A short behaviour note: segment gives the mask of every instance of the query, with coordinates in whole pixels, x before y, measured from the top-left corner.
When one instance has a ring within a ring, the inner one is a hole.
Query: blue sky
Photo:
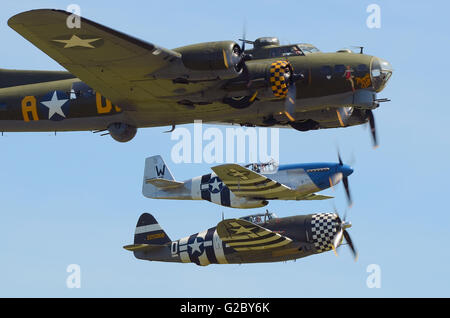
[[[205,202],[156,201],[144,198],[140,191],[145,156],[160,154],[166,158],[176,179],[183,180],[209,171],[209,164],[174,165],[170,163],[170,150],[175,143],[168,134],[162,134],[166,127],[140,130],[135,139],[125,145],[89,132],[58,133],[8,133],[0,139],[0,194],[2,200],[0,230],[0,296],[57,297],[310,297],[372,297],[449,296],[449,233],[448,192],[450,145],[446,127],[450,113],[448,99],[449,3],[436,0],[431,6],[423,1],[327,1],[319,3],[308,1],[228,1],[225,6],[214,1],[130,1],[111,4],[106,1],[76,1],[81,7],[83,15],[113,28],[168,48],[215,40],[238,40],[246,20],[248,39],[264,36],[278,36],[283,43],[310,42],[323,51],[333,51],[352,45],[365,45],[365,52],[390,60],[395,73],[380,96],[393,99],[375,111],[380,147],[373,151],[367,126],[302,133],[287,129],[280,129],[280,159],[282,163],[335,161],[337,144],[344,159],[356,158],[355,171],[349,180],[355,204],[348,214],[354,228],[349,230],[361,256],[355,264],[345,246],[341,248],[339,257],[326,253],[286,263],[243,265],[214,265],[199,267],[193,264],[170,264],[139,261],[121,247],[132,242],[135,223],[142,212],[152,212],[173,240],[211,227],[220,221],[222,210],[226,217],[237,217],[264,209],[242,210],[228,209]],[[59,70],[60,66],[8,27],[6,21],[11,15],[34,8],[64,8],[72,2],[52,1],[16,1],[2,3],[0,12],[1,68]],[[340,186],[322,193],[337,196],[334,201],[312,202],[271,202],[269,208],[280,216],[332,211],[333,202],[343,214],[345,207],[344,189]],[[371,2],[381,6],[381,29],[366,28],[366,8]],[[81,268],[81,289],[68,289],[66,285],[68,264],[79,264]],[[381,289],[368,289],[366,267],[377,263],[381,269]]]

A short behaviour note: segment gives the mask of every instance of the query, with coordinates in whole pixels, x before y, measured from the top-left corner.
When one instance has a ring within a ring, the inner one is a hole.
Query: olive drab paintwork
[[[45,122],[39,126],[35,125],[33,131],[73,130],[71,128],[65,129],[65,126],[55,123],[63,119],[81,119],[117,114],[122,112],[120,107],[112,104],[112,102],[77,79],[73,79],[73,75],[67,74],[61,74],[70,79],[68,79],[45,82],[42,81],[34,84],[21,85],[5,89],[0,89],[1,99],[4,110],[0,112],[0,122],[7,121],[15,121],[15,126],[8,126],[4,131],[27,131],[27,124],[34,121]],[[49,109],[45,106],[45,102],[51,100],[52,96],[56,91],[58,100],[66,100],[68,107],[63,116],[56,118],[49,113]],[[36,72],[39,77],[45,75],[40,72]],[[95,125],[87,130],[97,129]],[[52,129],[52,122],[55,122],[54,129]],[[32,70],[26,73],[32,75]],[[51,76],[53,72],[46,72]],[[4,73],[0,70],[0,76]]]
[[[11,18],[7,24],[69,71],[61,72],[0,70],[0,131],[59,131],[108,130],[112,137],[119,141],[127,141],[134,137],[137,128],[186,124],[198,119],[204,122],[238,124],[246,126],[291,127],[302,131],[325,128],[344,127],[370,122],[374,132],[372,111],[387,99],[376,98],[393,72],[389,62],[373,56],[344,50],[333,53],[323,53],[310,44],[280,45],[276,38],[262,38],[244,42],[253,44],[253,48],[245,51],[234,41],[221,41],[196,44],[169,50],[124,34],[87,19],[81,18],[82,29],[67,29],[66,20],[70,13],[64,11],[43,9],[21,13]],[[287,100],[292,104],[286,109]]]
[[[349,234],[346,230],[351,227],[351,223],[341,219],[337,213],[321,213],[306,215],[301,215],[279,218],[273,213],[264,214],[257,214],[235,219],[222,220],[216,226],[206,230],[172,242],[169,237],[151,214],[145,213],[141,215],[136,226],[134,238],[134,244],[123,246],[127,250],[133,252],[135,257],[142,260],[168,262],[191,263],[201,266],[213,264],[234,264],[276,262],[293,260],[333,250],[334,252],[346,240],[356,261],[358,255]]]

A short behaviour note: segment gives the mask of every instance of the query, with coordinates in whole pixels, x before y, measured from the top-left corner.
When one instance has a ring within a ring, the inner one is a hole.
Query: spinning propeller
[[[339,150],[338,152],[338,157],[340,168],[341,166],[342,179],[344,186],[346,194],[349,207],[351,207],[353,203],[352,200],[350,190],[349,188],[348,175],[352,173],[352,171],[345,171],[351,169],[349,166],[345,165],[344,164],[340,155]]]
[[[295,82],[300,79],[304,78],[304,73],[294,73],[294,70],[290,62],[286,59],[287,64],[284,68],[283,78],[287,86],[287,92],[285,98],[284,112],[287,117],[290,121],[295,121],[294,115],[295,113],[296,87]],[[239,61],[237,64],[237,69],[240,70],[242,69],[243,75],[247,83],[247,87],[251,87],[251,81],[249,77],[249,72],[245,62],[252,59],[251,55],[245,53],[245,44],[254,44],[254,41],[250,41],[246,39],[246,32],[244,27],[243,38],[238,40],[242,42],[239,57]]]
[[[252,41],[246,40],[246,29],[244,25],[243,35],[242,39],[239,39],[242,43],[240,50],[240,54],[239,57],[240,59],[237,65],[237,68],[242,71],[245,79],[247,83],[247,87],[251,87],[251,82],[248,69],[245,62],[252,59],[252,57],[250,54],[246,54],[245,51],[245,45],[246,43],[251,44],[255,43]]]
[[[344,220],[342,221],[335,209],[335,213],[338,215],[336,220],[338,224],[337,229],[337,233],[333,240],[331,244],[331,246],[337,257],[337,249],[344,238],[347,243],[352,253],[354,260],[357,261],[358,257],[358,253],[349,234],[346,229],[350,228],[352,226],[351,222],[347,222],[346,219],[346,215],[344,216]]]
[[[373,147],[376,148],[378,147],[377,136],[375,122],[374,116],[372,110],[367,110],[368,118],[372,136],[373,143]]]
[[[301,73],[295,73],[291,64],[288,61],[287,67],[287,71],[284,73],[285,81],[287,84],[287,92],[285,100],[285,105],[284,103],[285,108],[284,112],[290,121],[295,121],[294,115],[295,113],[296,90],[296,86],[295,82],[300,79],[304,79],[304,75]]]

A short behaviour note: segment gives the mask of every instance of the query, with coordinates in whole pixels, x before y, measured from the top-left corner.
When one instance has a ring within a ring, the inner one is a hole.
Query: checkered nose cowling
[[[286,74],[290,76],[291,69],[292,67],[289,62],[285,61],[277,61],[272,63],[270,67],[270,83],[273,94],[277,97],[282,98],[286,97],[288,90],[288,86],[289,84],[285,76]]]
[[[311,217],[311,232],[312,236],[311,240],[317,253],[321,253],[332,249],[332,242],[338,231],[339,223],[338,215],[335,213],[322,213],[318,214],[313,214]]]

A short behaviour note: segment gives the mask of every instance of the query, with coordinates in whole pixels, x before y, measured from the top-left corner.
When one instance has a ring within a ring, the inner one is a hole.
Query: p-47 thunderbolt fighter
[[[193,263],[203,266],[211,264],[232,264],[274,262],[292,260],[332,250],[336,250],[345,238],[356,260],[357,254],[352,241],[346,229],[352,226],[350,222],[342,221],[337,213],[325,213],[278,218],[272,213],[254,215],[238,219],[229,219],[221,221],[217,226],[175,241],[171,241],[152,215],[145,213],[139,218],[135,232],[133,245],[124,246],[125,249],[133,252],[136,258],[151,261]]]
[[[203,175],[182,182],[176,181],[160,155],[146,158],[143,182],[143,195],[148,198],[161,199],[192,200],[206,200],[224,206],[234,208],[253,208],[262,207],[268,204],[268,200],[320,200],[332,198],[328,196],[313,194],[317,192],[332,187],[341,180],[343,181],[350,205],[351,199],[348,181],[348,176],[354,171],[351,167],[343,163],[339,155],[339,163],[317,163],[278,165],[274,162],[263,164],[251,164],[244,166],[236,164],[226,164],[212,167],[213,173]]]

